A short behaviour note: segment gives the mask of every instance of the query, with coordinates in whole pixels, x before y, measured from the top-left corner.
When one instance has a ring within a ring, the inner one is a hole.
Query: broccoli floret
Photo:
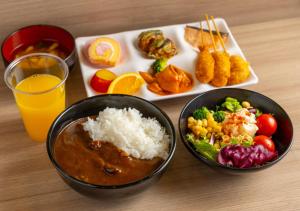
[[[235,98],[227,97],[225,101],[221,106],[224,108],[228,109],[230,111],[235,112],[243,107],[241,106],[239,101],[236,99]]]
[[[167,65],[168,59],[164,58],[159,58],[161,59],[157,59],[152,65],[153,66],[151,66],[154,71],[158,73],[159,72],[163,71],[166,67]]]
[[[199,120],[206,119],[209,112],[209,110],[205,107],[200,107],[202,108],[196,109],[193,113],[193,117],[197,120]]]
[[[223,111],[216,111],[215,113],[214,111],[213,117],[215,121],[219,122],[223,122],[225,118],[225,112]]]

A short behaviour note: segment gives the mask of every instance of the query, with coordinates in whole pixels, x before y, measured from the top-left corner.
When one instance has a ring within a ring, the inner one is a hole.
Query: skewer
[[[205,47],[204,46],[203,37],[203,33],[202,22],[200,19],[200,27],[201,41],[201,48]]]
[[[205,16],[206,20],[209,30],[212,42],[213,42],[214,51],[217,51],[216,45],[214,39],[210,25],[208,18],[208,17],[207,13]]]
[[[220,40],[222,47],[225,53],[226,52],[227,53],[224,42],[221,36],[217,26],[214,20],[214,17],[212,16],[210,16],[211,20],[212,20],[213,24],[218,36],[219,41]]]

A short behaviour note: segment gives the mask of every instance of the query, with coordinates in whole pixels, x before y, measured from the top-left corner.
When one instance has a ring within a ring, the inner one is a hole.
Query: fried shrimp
[[[228,85],[232,85],[241,83],[245,81],[249,78],[250,74],[249,65],[244,59],[239,56],[235,55],[234,55],[230,57],[231,66],[231,70],[230,77],[228,80]]]
[[[214,86],[218,87],[225,86],[227,83],[230,76],[230,59],[229,55],[225,52],[215,51],[217,52],[212,53],[212,55],[215,61],[214,70],[214,77],[212,81],[210,83]]]

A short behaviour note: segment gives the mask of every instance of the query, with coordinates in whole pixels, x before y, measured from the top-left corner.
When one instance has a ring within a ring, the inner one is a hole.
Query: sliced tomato
[[[262,145],[267,149],[272,152],[275,152],[275,145],[273,141],[273,140],[268,137],[264,135],[259,135],[254,138],[254,143],[257,145]]]

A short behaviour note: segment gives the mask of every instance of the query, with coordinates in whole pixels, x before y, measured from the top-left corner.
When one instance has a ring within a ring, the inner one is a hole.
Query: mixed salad
[[[271,137],[277,131],[277,123],[272,114],[263,113],[257,108],[252,107],[250,103],[246,101],[240,103],[236,98],[227,97],[221,105],[217,105],[214,110],[210,110],[206,107],[200,107],[193,112],[192,116],[188,117],[188,128],[189,132],[186,136],[187,141],[191,143],[196,151],[208,159],[216,161],[223,165],[239,168],[248,168],[265,164],[267,162],[274,160],[278,155],[275,145]]]

